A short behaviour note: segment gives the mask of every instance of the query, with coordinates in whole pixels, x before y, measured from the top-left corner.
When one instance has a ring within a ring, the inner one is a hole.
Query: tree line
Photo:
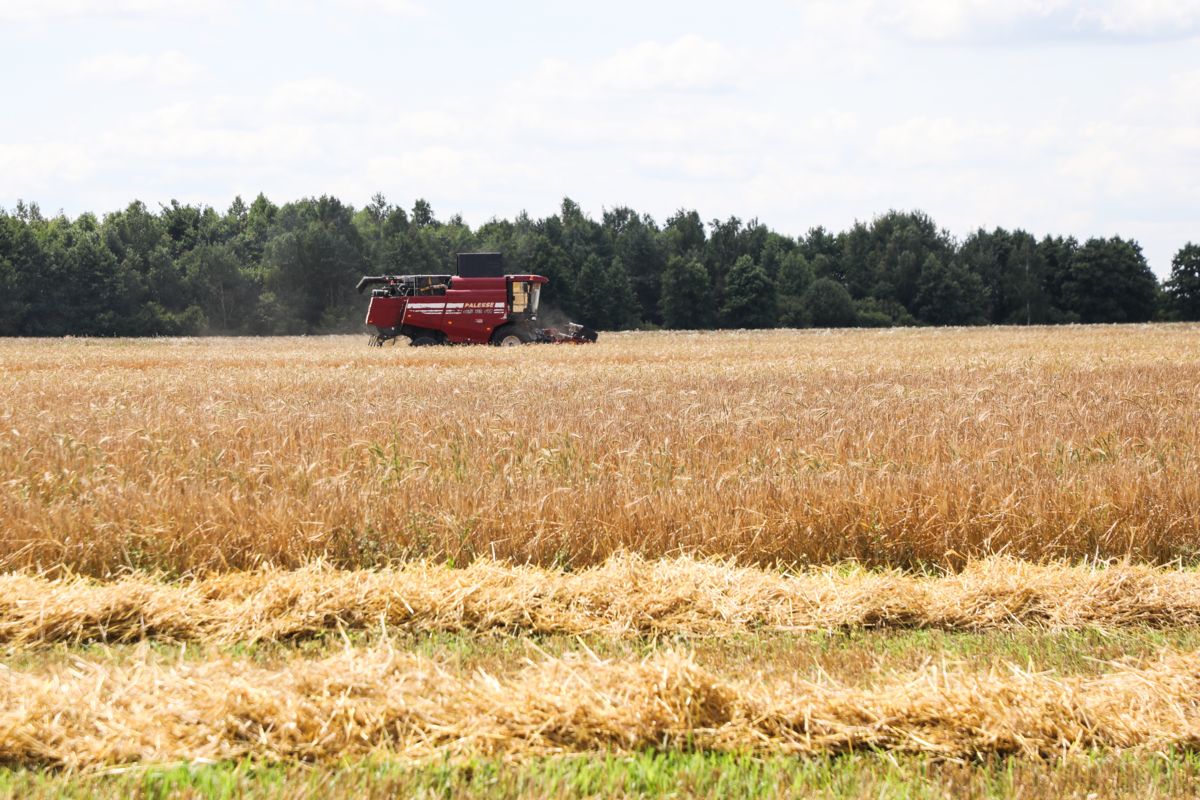
[[[458,252],[501,251],[510,272],[547,275],[542,303],[594,328],[733,328],[1085,323],[1200,320],[1200,245],[1186,243],[1174,257],[1170,277],[1160,285],[1135,241],[1121,238],[1036,237],[1025,230],[979,229],[959,242],[923,212],[892,211],[837,233],[818,226],[795,238],[735,217],[705,222],[695,210],[679,210],[662,224],[625,206],[607,210],[596,220],[566,198],[557,214],[542,218],[494,219],[472,230],[458,215],[440,221],[424,199],[405,210],[378,194],[361,210],[328,196],[276,205],[261,194],[248,205],[238,196],[225,212],[173,201],[154,212],[139,201],[101,218],[93,214],[44,216],[35,203],[0,211],[0,335],[58,336],[67,335],[304,334],[361,330],[366,302],[353,289],[361,274],[451,274]]]

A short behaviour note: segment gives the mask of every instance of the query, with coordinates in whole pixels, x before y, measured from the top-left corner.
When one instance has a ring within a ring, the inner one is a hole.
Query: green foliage
[[[805,327],[809,324],[802,298],[805,292],[814,279],[813,269],[801,251],[794,250],[781,257],[778,269],[776,284],[777,290],[777,304],[778,322],[785,327]]]
[[[664,326],[673,329],[695,329],[708,327],[711,323],[713,304],[708,273],[699,261],[679,256],[674,256],[669,259],[663,275],[660,308]]]
[[[549,278],[549,283],[543,286],[542,293],[543,307],[557,309],[571,314],[575,313],[574,290],[577,276],[573,273],[569,258],[564,251],[544,234],[522,226],[507,239],[493,240],[495,244],[486,245],[484,249],[503,252],[506,261],[516,273],[541,275]]]
[[[414,204],[411,218],[413,225],[419,228],[433,226],[438,224],[431,206],[425,199],[417,199]]]
[[[1087,323],[1122,322],[1140,322],[1149,320],[1154,316],[1157,293],[1157,281],[1148,266],[1137,243],[1114,237],[1109,239],[1089,239],[1072,257],[1061,285],[1062,300],[1066,309],[1076,314],[1081,321]]]
[[[705,224],[697,211],[680,209],[661,226],[628,206],[605,210],[597,221],[566,197],[557,214],[536,220],[523,213],[511,220],[493,219],[474,230],[455,215],[440,221],[429,202],[419,198],[408,211],[377,193],[359,210],[331,197],[307,198],[279,207],[260,193],[250,204],[237,196],[225,212],[172,201],[155,211],[138,201],[108,216],[45,217],[36,204],[18,203],[11,214],[0,209],[0,335],[162,335],[200,333],[271,334],[361,330],[364,300],[352,290],[361,274],[451,273],[458,251],[503,251],[510,271],[546,275],[543,306],[599,328],[616,329],[640,325],[685,328],[833,325],[1000,324],[1138,321],[1157,318],[1200,319],[1200,246],[1188,245],[1175,256],[1171,280],[1160,288],[1135,242],[1115,238],[1090,240],[1082,247],[1072,238],[1046,237],[1039,241],[1025,231],[977,230],[959,246],[921,212],[892,211],[838,234],[817,226],[796,239],[734,216]]]
[[[604,296],[606,300],[606,329],[619,330],[635,325],[641,317],[639,304],[628,272],[621,258],[617,257],[612,260],[605,270]]]
[[[1200,246],[1189,242],[1177,252],[1172,261],[1171,275],[1165,287],[1171,311],[1177,319],[1192,321],[1200,320]]]
[[[939,230],[931,218],[920,212],[889,211],[868,225],[860,222],[844,235],[841,259],[837,274],[830,276],[844,283],[854,298],[870,295],[880,299],[894,299],[913,310],[918,288],[918,282],[924,265],[931,254],[946,264],[953,256],[953,246],[948,233]]]
[[[774,232],[768,232],[759,257],[759,263],[773,281],[778,277],[785,259],[795,252],[796,244],[792,239]],[[803,258],[799,252],[795,254]]]
[[[323,197],[316,200],[303,200],[280,208],[276,225],[278,232],[269,243],[264,255],[264,283],[288,310],[276,316],[280,331],[287,333],[307,333],[338,328],[329,321],[338,319],[337,306],[349,304],[356,281],[364,272],[363,246],[359,232],[353,225],[351,209],[333,198]]]
[[[814,281],[807,289],[801,299],[804,315],[808,323],[814,327],[828,328],[854,327],[857,323],[857,315],[852,297],[846,287],[830,278],[821,278]]]
[[[810,325],[802,295],[779,294],[777,298],[777,311],[779,325],[786,328],[802,328]]]
[[[695,258],[701,257],[707,240],[705,229],[698,212],[681,209],[668,219],[663,234],[668,255]]]
[[[638,316],[638,304],[628,273],[619,257],[606,264],[598,256],[591,256],[586,261],[576,284],[576,291],[579,299],[575,305],[582,323],[604,330],[619,330],[636,323]]]
[[[236,330],[238,323],[250,316],[260,287],[254,277],[242,269],[233,245],[227,244],[204,244],[183,254],[179,261],[188,290],[207,321],[207,328],[213,333],[226,333]]]
[[[780,295],[787,295],[798,297],[802,296],[814,279],[813,268],[801,252],[796,251],[787,254],[782,259],[778,269],[777,286]]]
[[[935,325],[969,325],[982,323],[985,319],[982,307],[985,301],[980,278],[955,262],[944,263],[935,255],[931,253],[924,263],[917,284],[915,303],[916,316],[924,322]]]
[[[20,240],[33,238],[30,230],[16,219],[5,215],[0,215],[0,335],[13,336],[23,332],[30,309],[29,294],[33,287],[38,264],[27,264],[28,255],[22,255]],[[32,251],[36,255],[36,244],[27,241],[26,246],[33,244]]]
[[[25,317],[28,312],[28,305],[22,301],[22,288],[17,270],[8,259],[0,259],[0,335],[12,336],[17,335],[21,332]]]
[[[666,259],[666,247],[651,218],[639,218],[631,209],[623,208],[605,214],[605,226],[613,240],[614,252],[626,271],[637,302],[633,322],[640,320],[656,323],[662,322],[658,310],[661,288],[660,282]]]
[[[770,236],[769,231],[756,220],[744,224],[738,217],[731,217],[724,221],[714,219],[709,224],[709,237],[704,243],[700,257],[708,272],[713,288],[714,300],[719,308],[724,306],[727,277],[740,258],[747,256],[757,264]]]
[[[1050,247],[1042,248],[1030,234],[1019,230],[1011,232],[998,228],[990,232],[981,229],[970,235],[960,248],[958,260],[972,273],[979,276],[985,298],[984,309],[988,320],[1008,324],[1039,324],[1057,321],[1052,306],[1048,281],[1050,266]],[[1069,249],[1059,257],[1069,261]]]
[[[881,303],[874,298],[863,298],[854,302],[857,323],[858,327],[877,328],[883,328],[892,327],[896,322],[891,314],[884,310]]]
[[[575,307],[582,323],[597,328],[604,328],[608,320],[609,304],[606,294],[607,274],[603,263],[598,256],[590,256],[580,271],[576,284],[576,289],[579,299]]]
[[[726,280],[725,302],[721,310],[721,321],[724,326],[738,328],[762,328],[773,327],[776,323],[776,294],[774,285],[764,269],[753,261],[748,254],[737,259]]]

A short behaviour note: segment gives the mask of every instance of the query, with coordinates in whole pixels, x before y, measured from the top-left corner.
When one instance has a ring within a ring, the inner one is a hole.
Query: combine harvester
[[[597,341],[597,332],[577,323],[568,323],[565,329],[538,327],[537,318],[541,286],[549,282],[544,276],[505,274],[501,253],[464,253],[457,256],[457,275],[416,275],[364,276],[356,286],[360,294],[366,287],[373,287],[366,322],[377,329],[370,343],[376,347],[401,336],[409,338],[412,346],[452,344],[488,344],[512,346],[530,343],[588,343]]]

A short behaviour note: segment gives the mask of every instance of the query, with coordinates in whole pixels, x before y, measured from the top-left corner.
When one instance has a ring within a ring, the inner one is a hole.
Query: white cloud
[[[379,123],[362,117],[368,106],[363,92],[330,79],[308,79],[281,84],[259,94],[217,95],[204,100],[174,102],[151,111],[128,114],[116,127],[90,139],[93,148],[117,160],[133,158],[176,166],[184,162],[210,162],[221,165],[279,166],[290,165],[302,172],[310,172],[312,163],[328,165],[358,154],[367,143],[376,144]]]
[[[1163,126],[1110,122],[1080,125],[1077,145],[1057,162],[1059,174],[1070,179],[1082,196],[1099,195],[1112,202],[1144,201],[1156,206],[1160,197],[1200,199],[1200,187],[1194,179],[1196,167],[1200,167],[1200,126]]]
[[[991,2],[987,0],[913,0],[909,2],[890,5],[890,13],[884,11],[879,18],[917,39],[930,40],[950,40],[974,35],[981,30],[1007,29],[1019,22],[1042,19],[1051,12],[1046,3],[1015,0],[1008,2]]]
[[[514,179],[527,169],[527,165],[505,164],[493,158],[484,150],[433,145],[419,148],[411,148],[397,155],[383,155],[370,158],[366,161],[364,173],[378,185],[406,187],[454,186],[456,191],[468,193],[477,192],[497,181]]]
[[[869,153],[880,163],[895,168],[938,165],[952,167],[968,162],[981,164],[1027,163],[1063,145],[1062,131],[1051,125],[1022,127],[1006,124],[991,124],[945,116],[933,117],[917,116],[879,128]]]
[[[157,54],[106,53],[79,62],[71,72],[77,80],[98,83],[121,83],[125,82],[150,83],[162,86],[181,86],[195,81],[203,72],[201,65],[179,52],[173,51]]]
[[[304,165],[332,158],[337,149],[330,140],[330,132],[316,120],[278,116],[268,111],[272,101],[262,97],[223,97],[210,102],[179,102],[145,113],[130,115],[119,125],[98,138],[96,148],[118,160],[133,158],[173,165],[183,162],[209,162],[222,165]],[[344,140],[337,145],[349,146]]]
[[[224,0],[0,0],[0,21],[33,23],[84,17],[118,16],[179,15],[192,16],[209,14],[225,5]]]
[[[1082,27],[1092,26],[1101,31],[1121,36],[1158,38],[1196,35],[1200,30],[1200,0],[1108,0],[1108,2],[1086,3],[1079,11],[1077,18]]]
[[[49,141],[40,143],[18,144],[7,144],[0,142],[0,172],[4,177],[6,185],[19,193],[28,192],[31,198],[39,186],[60,181],[72,182],[86,179],[97,172],[98,165],[95,158],[83,148],[69,143]]]
[[[738,83],[738,58],[731,49],[720,43],[708,40],[694,34],[684,36],[670,43],[645,42],[620,52],[600,63],[593,71],[593,76],[601,86],[622,91],[701,91],[731,87]]]
[[[463,124],[462,116],[435,109],[405,109],[387,133],[387,137],[393,141],[415,140],[422,141],[437,141],[444,142],[448,140],[459,141],[471,139],[474,135],[471,127]]]
[[[286,83],[273,90],[266,101],[266,110],[273,117],[298,117],[311,120],[351,115],[364,109],[367,104],[366,95],[359,89],[328,78],[311,78]]]
[[[748,71],[755,68],[744,55],[724,45],[693,34],[688,34],[667,43],[648,41],[620,50],[609,57],[591,64],[572,63],[559,58],[543,58],[532,74],[511,81],[504,92],[514,102],[539,102],[547,100],[592,102],[601,97],[633,93],[661,96],[665,94],[709,92],[733,88],[748,81]]]
[[[1200,35],[1200,0],[899,0],[813,0],[806,9],[808,23],[830,31],[870,29],[892,32],[916,41],[949,43],[964,42],[1030,42],[1054,40],[1167,39],[1187,38]]]
[[[427,10],[424,5],[416,0],[336,0],[337,4],[351,9],[371,11],[400,16],[426,16]]]
[[[1124,116],[1131,121],[1148,122],[1170,125],[1187,124],[1200,127],[1200,69],[1188,72],[1172,74],[1162,83],[1139,92],[1127,99],[1123,106]]]
[[[633,164],[640,171],[650,176],[674,180],[705,181],[741,181],[754,176],[761,167],[758,160],[747,154],[735,153],[716,153],[700,151],[684,152],[672,150],[650,152],[635,157]]]
[[[1088,195],[1103,195],[1120,198],[1144,193],[1153,188],[1155,182],[1152,178],[1151,170],[1153,166],[1138,158],[1131,158],[1125,147],[1129,137],[1129,130],[1110,126],[1099,126],[1084,133],[1082,140],[1074,151],[1059,162],[1057,170],[1059,174]]]

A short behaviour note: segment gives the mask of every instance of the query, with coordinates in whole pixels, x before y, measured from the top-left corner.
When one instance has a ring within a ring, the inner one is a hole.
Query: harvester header
[[[506,274],[501,253],[458,253],[456,275],[424,274],[365,276],[356,284],[359,292],[371,287],[371,299],[365,323],[377,329],[371,344],[379,346],[398,337],[407,337],[414,346],[445,344],[490,344],[508,346],[538,342],[561,343],[585,343],[597,341],[596,331],[571,322],[563,328],[538,327],[541,287],[550,281],[544,276],[528,274]]]

